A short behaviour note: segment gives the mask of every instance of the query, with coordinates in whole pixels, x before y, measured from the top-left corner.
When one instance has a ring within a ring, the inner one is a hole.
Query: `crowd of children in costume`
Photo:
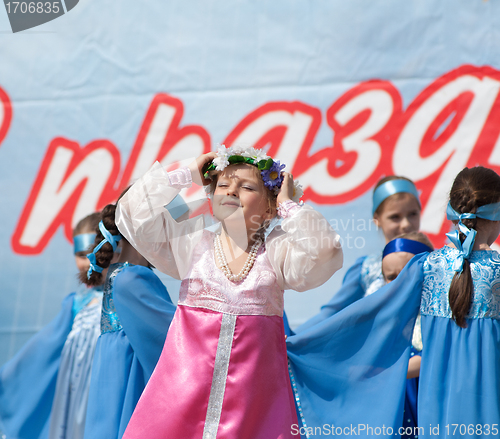
[[[419,232],[421,204],[415,184],[404,177],[390,176],[379,181],[373,192],[373,220],[385,236],[386,246],[380,253],[363,257],[348,269],[341,286],[320,312],[292,332],[284,314],[284,290],[309,291],[323,284],[343,266],[340,237],[320,213],[301,201],[302,189],[281,163],[253,147],[223,147],[197,158],[190,166],[169,172],[158,163],[122,194],[117,202],[82,220],[74,230],[74,250],[82,286],[63,301],[61,313],[0,369],[0,429],[7,439],[153,439],[176,438],[272,439],[309,438],[323,435],[381,437],[471,437],[498,432],[500,417],[500,292],[500,255],[490,247],[500,234],[500,176],[484,167],[466,168],[458,174],[451,188],[447,216],[456,229],[448,234],[451,243],[436,251],[427,236]],[[191,216],[179,193],[193,185],[204,185],[218,226],[208,228],[203,216]],[[178,304],[174,305],[153,267],[181,282]]]

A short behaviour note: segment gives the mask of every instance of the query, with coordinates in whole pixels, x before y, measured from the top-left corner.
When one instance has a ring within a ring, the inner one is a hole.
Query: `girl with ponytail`
[[[101,334],[97,342],[91,380],[84,438],[89,439],[121,439],[138,400],[155,367],[162,350],[168,328],[175,312],[175,308],[164,285],[153,271],[150,264],[120,233],[116,225],[115,218],[116,204],[109,204],[102,210],[102,219],[96,231],[96,237],[93,251],[87,256],[90,262],[90,268],[83,276],[83,280],[89,285],[99,284],[103,279],[105,272],[104,291],[101,318]],[[119,244],[121,248],[117,263],[112,263],[112,258]]]
[[[459,252],[458,256],[453,265],[454,274],[449,291],[449,304],[453,319],[457,325],[463,328],[467,326],[466,319],[469,313],[474,297],[474,285],[471,271],[470,258],[474,250],[491,250],[490,246],[499,234],[500,217],[498,213],[500,208],[496,203],[500,203],[500,177],[493,171],[486,168],[479,167],[470,169],[466,168],[457,175],[450,193],[450,200],[447,210],[447,217],[459,226],[457,230],[447,235]]]
[[[298,397],[302,425],[313,429],[323,425],[334,425],[339,431],[354,425],[370,426],[372,431],[392,428],[394,435],[416,435],[420,438],[451,437],[473,438],[483,435],[498,435],[500,410],[500,254],[491,247],[500,234],[500,177],[493,170],[478,166],[464,169],[457,175],[451,188],[447,216],[457,229],[447,234],[452,243],[439,249],[415,255],[396,278],[373,294],[358,301],[326,319],[319,325],[287,338],[287,350],[291,369],[295,378],[293,385]],[[418,396],[418,430],[401,431],[405,385],[414,323],[419,310],[421,315],[422,349]]]

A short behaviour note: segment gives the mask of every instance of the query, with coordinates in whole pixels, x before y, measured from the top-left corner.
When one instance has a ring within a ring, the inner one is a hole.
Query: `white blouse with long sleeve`
[[[171,202],[181,189],[190,187],[192,183],[190,169],[182,168],[168,173],[157,161],[148,172],[133,185],[119,201],[116,213],[116,223],[123,236],[152,264],[161,271],[181,281],[189,274],[193,252],[203,236],[203,231],[206,227],[204,217],[200,216],[179,222],[175,221],[165,207]],[[280,226],[275,227],[265,240],[265,250],[270,263],[275,271],[278,284],[283,290],[288,289],[303,291],[320,286],[342,267],[343,257],[338,235],[320,213],[306,205],[299,206],[295,204],[287,207],[285,217]]]

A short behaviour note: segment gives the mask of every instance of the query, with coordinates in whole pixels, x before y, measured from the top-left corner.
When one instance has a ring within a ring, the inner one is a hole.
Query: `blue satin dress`
[[[85,439],[120,439],[123,434],[141,394],[153,371],[160,356],[169,326],[174,315],[175,308],[164,285],[152,270],[146,267],[126,264],[110,265],[105,283],[101,321],[101,333],[96,346],[90,387],[85,430]]]

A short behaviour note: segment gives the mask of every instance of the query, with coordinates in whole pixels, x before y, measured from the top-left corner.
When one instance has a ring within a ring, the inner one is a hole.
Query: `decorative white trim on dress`
[[[222,409],[222,405],[226,386],[230,356],[235,328],[236,320],[236,315],[222,313],[222,318],[221,327],[214,365],[214,370],[206,417],[203,434],[203,439],[215,439],[217,435],[217,431],[219,426]]]

